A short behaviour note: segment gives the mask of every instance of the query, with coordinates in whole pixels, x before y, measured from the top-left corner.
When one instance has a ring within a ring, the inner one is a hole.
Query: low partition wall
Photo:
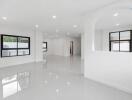
[[[100,82],[119,89],[127,92],[132,93],[132,53],[114,52],[102,52],[96,51],[98,52],[88,52],[86,56],[85,54],[84,66],[85,64],[84,73],[85,77],[86,77],[93,80]]]

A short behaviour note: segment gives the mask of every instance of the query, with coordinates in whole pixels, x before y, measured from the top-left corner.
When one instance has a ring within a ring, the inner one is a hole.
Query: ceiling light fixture
[[[68,82],[65,83],[69,86],[70,84],[71,86],[71,82],[68,81]]]
[[[54,15],[54,16],[51,17],[54,19],[56,19],[58,17]]]
[[[113,16],[117,17],[119,14],[120,13],[115,13]]]
[[[116,26],[119,26],[121,24],[116,24]]]
[[[60,30],[56,29],[56,33],[60,32],[58,31]]]
[[[7,17],[2,17],[3,20],[7,20]]]
[[[53,73],[51,72],[49,72],[50,77]]]
[[[35,27],[38,28],[40,26],[36,24]]]
[[[46,84],[49,82],[46,80],[43,82]]]
[[[59,93],[60,90],[58,89],[56,89],[56,93]]]
[[[73,25],[74,29],[75,28],[79,27],[77,25]]]
[[[59,77],[57,74],[55,78],[58,79]],[[58,37],[58,35],[55,36]]]

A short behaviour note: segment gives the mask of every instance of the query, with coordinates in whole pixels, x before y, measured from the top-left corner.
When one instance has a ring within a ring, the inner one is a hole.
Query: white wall
[[[102,43],[103,47],[102,45],[102,51],[109,51],[109,31],[104,31],[102,34]]]
[[[43,37],[43,33],[39,31],[36,30],[35,35],[36,39],[35,37],[36,41],[35,39],[35,61],[37,61],[38,62],[43,60],[43,51],[42,47]]]
[[[101,52],[97,51],[94,50],[95,42],[95,17],[97,17],[98,16],[93,17],[92,15],[90,16],[89,16],[85,22],[84,45],[84,73],[85,77],[89,78],[90,79],[95,80],[97,81],[105,84],[122,90],[127,92],[132,93],[132,60],[131,62],[132,57],[132,53],[115,53],[104,51],[106,52],[100,51]]]
[[[103,31],[102,30],[97,30],[95,31],[95,49],[96,51],[102,51],[103,48],[103,43],[104,43],[103,39],[105,39],[105,37],[103,37]],[[108,38],[109,39],[109,38]],[[109,40],[108,40],[109,41]],[[108,46],[109,47],[109,46]]]
[[[65,41],[63,39],[59,38],[55,38],[51,39],[53,38],[47,38],[49,39],[44,39],[44,42],[47,42],[48,46],[48,49],[47,54],[50,55],[65,55],[63,54],[64,52],[63,46],[65,43],[64,44]]]
[[[121,31],[128,30],[132,30],[132,27],[126,26],[122,26],[124,27],[118,27],[111,29],[97,30],[95,32],[95,50],[98,51],[109,51],[109,32]]]
[[[84,34],[81,34],[81,59],[84,60]]]
[[[103,33],[103,42],[102,40],[103,46],[103,51],[109,51],[109,32],[121,31],[128,30],[132,30],[132,27],[130,28],[126,26],[127,27],[119,27],[121,28],[118,27],[117,29],[113,29],[105,30],[101,33]]]
[[[81,38],[75,38],[63,37],[60,37],[56,38],[48,38],[47,40],[45,37],[43,41],[47,41],[48,43],[48,53],[47,51],[48,55],[53,55],[66,56],[70,56],[70,41],[74,41],[74,55],[81,55]]]
[[[40,61],[40,58],[42,62],[42,60],[40,56],[38,55],[41,55],[35,52],[41,52],[40,47],[36,49],[36,45],[38,46],[42,43],[39,43],[42,41],[38,41],[39,40],[41,36],[40,36],[36,39],[36,37],[35,33],[36,35],[35,31],[23,28],[17,27],[16,27],[0,26],[0,34],[15,35],[22,36],[26,36],[30,37],[31,43],[31,55],[23,56],[10,57],[0,58],[0,67],[2,67],[14,65],[26,63],[37,61]],[[36,44],[36,41],[37,39],[37,42]]]
[[[132,94],[132,77],[131,79],[132,73],[132,63],[131,58],[132,60],[132,54],[130,53],[118,53],[102,52],[90,52],[88,56],[89,56],[87,60],[88,62],[88,63],[87,67],[85,67],[85,76],[89,78],[106,84],[114,87],[118,88],[127,92],[131,92]]]

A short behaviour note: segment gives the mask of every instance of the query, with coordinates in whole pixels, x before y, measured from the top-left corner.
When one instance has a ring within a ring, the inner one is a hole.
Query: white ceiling
[[[109,30],[113,29],[111,30],[115,29],[114,30],[123,28],[124,26],[127,30],[127,28],[129,29],[131,28],[132,30],[132,2],[131,0],[128,2],[123,2],[119,4],[113,6],[112,9],[110,9],[103,13],[105,14],[97,21],[96,28],[96,29],[100,30],[98,29],[103,30]],[[112,16],[116,13],[118,13],[118,16]],[[116,25],[119,24],[118,26]]]
[[[38,24],[39,26],[39,30],[40,30],[45,33],[52,33],[52,34],[56,33],[56,28],[58,31],[57,33],[66,33],[68,32],[72,34],[78,34],[83,32],[83,18],[85,14],[86,13],[87,13],[91,10],[93,10],[98,8],[117,0],[0,0],[0,17],[7,17],[7,21],[6,22],[1,20],[0,18],[0,22],[1,26],[3,24],[14,26],[18,26],[30,28],[35,28],[35,25]],[[57,19],[55,20],[52,19],[53,14],[57,16]],[[77,28],[73,28],[73,25],[78,25],[78,27]]]

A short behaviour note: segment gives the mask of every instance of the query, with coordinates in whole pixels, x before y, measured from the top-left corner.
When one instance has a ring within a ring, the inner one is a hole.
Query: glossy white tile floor
[[[0,71],[0,81],[1,79],[0,86],[0,100],[132,100],[132,95],[101,84],[90,80],[83,77],[81,73],[81,62],[80,57],[76,57],[72,58],[66,57],[52,56],[47,58],[47,62],[39,63],[34,63],[16,66],[9,67],[7,68],[1,68]]]

